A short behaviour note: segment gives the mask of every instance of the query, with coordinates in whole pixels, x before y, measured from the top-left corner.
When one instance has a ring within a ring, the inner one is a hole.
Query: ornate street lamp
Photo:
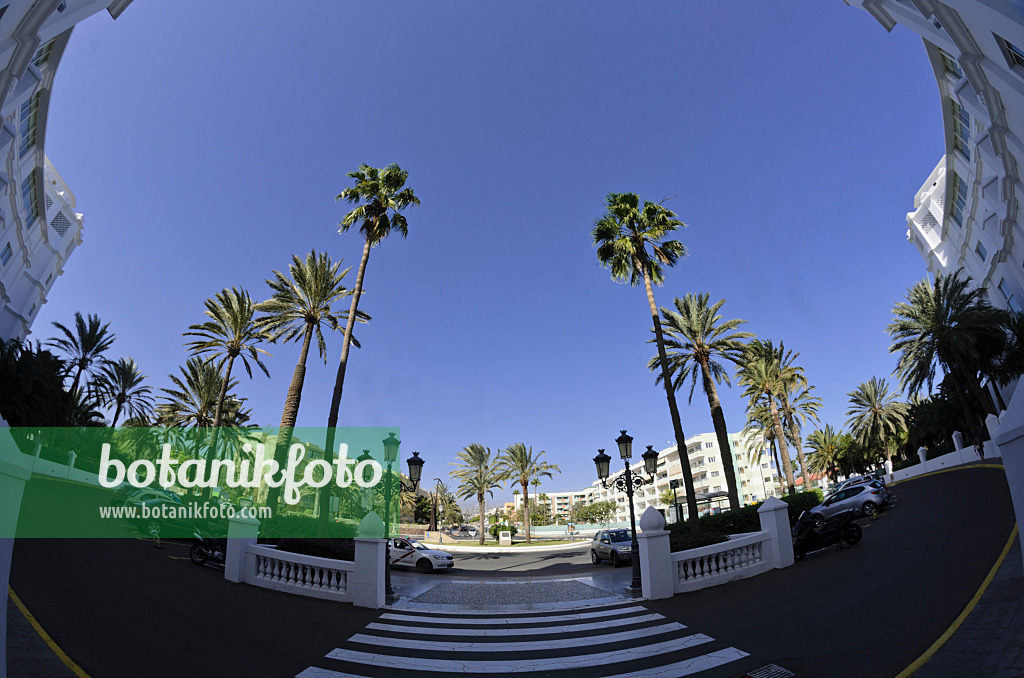
[[[396,598],[391,581],[391,563],[390,504],[392,492],[399,491],[414,492],[417,488],[421,478],[424,461],[418,456],[419,452],[414,451],[407,462],[409,471],[409,484],[402,480],[399,474],[393,474],[392,465],[397,460],[400,443],[391,432],[383,442],[387,467],[384,479],[385,487],[385,535],[386,551],[385,574],[385,596],[387,605],[395,602]]]
[[[598,449],[598,454],[594,459],[598,477],[603,488],[608,489],[612,484],[620,491],[624,491],[627,495],[629,507],[632,538],[631,543],[632,579],[630,590],[635,595],[639,595],[642,588],[639,554],[639,548],[636,535],[635,509],[633,503],[634,491],[647,484],[653,484],[657,466],[658,453],[649,445],[643,454],[644,470],[650,477],[646,479],[631,472],[630,465],[633,438],[627,434],[625,430],[621,430],[620,435],[615,441],[625,465],[625,473],[608,482],[610,459],[603,449]]]

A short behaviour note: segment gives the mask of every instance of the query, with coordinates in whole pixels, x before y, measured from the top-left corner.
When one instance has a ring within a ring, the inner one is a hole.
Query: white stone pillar
[[[385,583],[384,578],[385,558],[385,539],[356,537],[355,542],[355,569],[348,583],[348,587],[352,597],[353,604],[357,606],[377,609],[385,605]]]
[[[923,447],[919,448],[917,452],[919,456],[920,462],[923,466],[927,461],[927,448]]]
[[[639,551],[634,557],[639,557],[643,598],[650,600],[669,598],[674,595],[674,569],[671,557],[670,532],[664,529],[665,520],[661,513],[650,505],[642,515],[639,522],[640,530],[637,535]]]
[[[964,448],[963,438],[963,434],[958,431],[953,431],[952,438],[955,450],[959,451]]]
[[[0,592],[2,592],[2,604],[0,604],[0,678],[6,677],[7,619],[8,588],[11,562],[14,545],[14,536],[17,527],[24,487],[31,475],[31,467],[15,444],[8,430],[7,423],[0,417]]]
[[[1001,451],[998,445],[995,441],[997,433],[1000,427],[1000,419],[995,415],[989,414],[986,420],[986,427],[990,436],[990,440],[984,444],[984,455],[985,459],[992,459],[1001,457]]]
[[[778,569],[793,565],[795,561],[792,542],[792,534],[789,520],[788,505],[783,501],[775,497],[771,497],[758,508],[759,519],[761,524],[761,530],[769,532],[772,536],[765,546],[767,553],[763,555],[771,564],[773,568]]]
[[[228,535],[226,551],[224,576],[227,580],[238,583],[246,582],[255,574],[256,566],[256,556],[248,553],[248,546],[257,544],[260,520],[237,516],[228,520]]]
[[[1015,513],[1019,520],[1024,514],[1024,388],[1018,387],[1006,410],[1001,413],[998,432],[993,438],[1001,453],[1004,468]],[[1024,555],[1024,537],[1020,540],[1022,552]]]
[[[77,455],[75,451],[72,450],[67,452],[67,464],[68,470],[66,478],[70,478],[71,472],[74,468],[75,463],[77,458]]]

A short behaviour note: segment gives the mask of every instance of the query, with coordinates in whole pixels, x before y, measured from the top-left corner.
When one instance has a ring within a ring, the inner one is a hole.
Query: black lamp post
[[[421,478],[424,461],[418,456],[419,452],[414,452],[407,462],[409,469],[409,484],[405,483],[398,474],[392,474],[392,465],[397,460],[400,441],[396,440],[393,431],[383,442],[387,467],[384,480],[385,484],[385,536],[386,552],[385,575],[385,593],[386,603],[393,603],[396,599],[391,581],[391,569],[390,546],[391,542],[390,527],[390,501],[393,490],[412,492],[416,490]]]
[[[613,484],[617,489],[626,493],[628,499],[632,539],[631,544],[632,576],[630,591],[635,595],[639,595],[642,587],[638,544],[636,534],[635,512],[633,502],[634,491],[644,485],[653,483],[657,467],[658,453],[649,445],[643,454],[644,470],[651,478],[646,479],[631,472],[630,465],[633,438],[627,434],[625,430],[621,430],[620,435],[616,440],[621,457],[625,465],[625,472],[613,480],[608,482],[610,458],[601,448],[594,460],[601,485],[606,489]]]
[[[437,521],[437,510],[438,488],[439,484],[442,482],[439,478],[435,478],[435,489],[432,495],[431,516],[429,530],[434,531],[438,530]]]

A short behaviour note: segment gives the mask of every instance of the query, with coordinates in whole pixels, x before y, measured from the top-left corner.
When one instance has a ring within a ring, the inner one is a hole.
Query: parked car
[[[846,510],[857,509],[864,515],[869,516],[888,502],[889,496],[888,491],[883,484],[875,480],[871,480],[867,482],[843,486],[836,492],[827,496],[821,504],[810,509],[809,513],[814,517],[815,525],[820,526],[827,518]]]
[[[454,564],[452,555],[442,551],[431,549],[417,540],[401,537],[391,539],[390,557],[392,566],[402,566],[415,567],[422,573],[429,573],[436,569],[452,568]]]
[[[632,560],[632,551],[631,547],[632,537],[631,531],[627,529],[598,530],[592,541],[591,550],[592,563],[598,564],[605,559],[610,560],[614,567],[618,567],[624,563]]]

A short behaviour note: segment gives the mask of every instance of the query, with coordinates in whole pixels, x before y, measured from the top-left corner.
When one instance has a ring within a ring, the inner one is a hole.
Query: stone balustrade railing
[[[671,552],[670,534],[665,528],[665,520],[655,508],[649,507],[641,517],[638,538],[643,596],[648,599],[659,599],[761,574],[771,569],[787,567],[794,563],[794,558],[787,503],[773,497],[764,502],[758,510],[761,531],[735,536],[726,542],[675,553]]]
[[[772,568],[764,553],[766,544],[772,538],[769,532],[756,532],[733,537],[727,542],[670,554],[675,575],[673,587],[675,593],[679,593],[697,590],[727,582],[760,574]]]

